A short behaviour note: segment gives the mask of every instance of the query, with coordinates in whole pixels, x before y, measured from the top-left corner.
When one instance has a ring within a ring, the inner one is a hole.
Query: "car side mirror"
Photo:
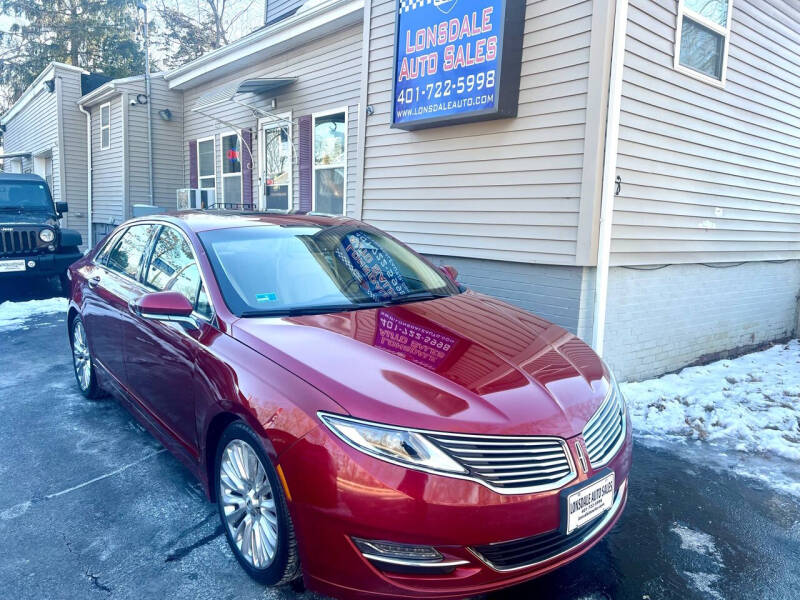
[[[156,292],[146,294],[132,301],[130,305],[131,311],[145,319],[183,322],[196,326],[195,320],[192,318],[193,306],[183,294],[172,291]]]
[[[458,271],[456,268],[450,265],[441,265],[440,269],[447,277],[455,283],[457,283]]]
[[[68,211],[68,202],[59,201],[55,203],[55,205],[57,214],[61,215],[61,214],[69,212]]]

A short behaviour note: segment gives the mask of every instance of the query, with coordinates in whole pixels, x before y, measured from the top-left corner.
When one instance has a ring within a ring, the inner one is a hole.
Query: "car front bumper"
[[[632,451],[629,421],[625,441],[613,460],[601,469],[580,474],[562,488],[540,493],[512,495],[499,494],[478,483],[406,469],[367,456],[334,439],[324,428],[315,429],[279,458],[285,478],[306,581],[310,588],[338,598],[464,598],[517,584],[556,569],[586,552],[614,526],[625,507]],[[477,548],[557,532],[561,523],[561,491],[585,481],[607,469],[615,472],[615,495],[612,508],[590,526],[562,544],[556,554],[513,569],[502,570],[483,557]],[[352,541],[352,537],[434,547],[453,568],[445,573],[415,569],[400,574],[364,557]],[[572,439],[567,447],[575,448]]]
[[[24,261],[25,267],[24,271],[4,271],[0,268],[0,277],[7,276],[40,277],[45,277],[64,273],[69,265],[83,257],[83,254],[79,252],[51,252],[53,253],[39,254],[0,256],[0,262],[11,261]]]

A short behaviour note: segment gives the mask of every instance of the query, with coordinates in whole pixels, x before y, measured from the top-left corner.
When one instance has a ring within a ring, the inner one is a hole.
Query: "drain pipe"
[[[604,339],[607,303],[609,266],[615,191],[615,178],[617,163],[621,101],[621,95],[623,79],[628,9],[628,0],[616,0],[612,53],[611,58],[608,105],[604,149],[604,162],[602,180],[601,203],[597,257],[592,344],[598,355],[603,356]]]
[[[88,245],[88,249],[94,248],[92,223],[93,205],[92,182],[93,178],[92,173],[93,172],[92,159],[91,113],[86,110],[82,104],[78,104],[78,108],[86,117],[86,121],[87,125],[86,129],[87,141],[87,201],[88,225],[87,229]]]
[[[154,205],[154,180],[152,118],[151,76],[150,72],[149,51],[149,34],[148,11],[146,2],[142,0],[138,3],[138,8],[143,11],[143,34],[144,40],[145,62],[144,79],[145,77],[145,93],[147,100],[147,127],[148,149],[149,183],[149,201],[150,205]]]

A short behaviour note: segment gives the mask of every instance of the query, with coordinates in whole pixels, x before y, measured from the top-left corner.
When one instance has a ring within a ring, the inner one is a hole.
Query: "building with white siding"
[[[3,135],[4,170],[13,173],[32,173],[44,177],[50,186],[54,201],[67,201],[70,211],[64,215],[63,225],[81,232],[84,242],[87,238],[87,161],[85,120],[77,105],[78,99],[109,79],[66,64],[54,62],[46,67],[7,112],[0,119]]]
[[[117,225],[135,215],[134,206],[153,206],[163,211],[176,209],[176,190],[183,187],[184,173],[181,159],[183,130],[183,99],[180,93],[168,89],[162,73],[151,75],[151,91],[149,100],[145,93],[145,81],[142,75],[109,81],[77,100],[78,106],[91,120],[90,142],[86,146],[89,150],[92,181],[89,216],[92,226],[90,244],[101,239]],[[152,174],[148,136],[148,110],[151,119],[152,135]]]
[[[445,23],[453,16],[480,12],[484,8],[521,10],[514,2],[370,0],[325,0],[308,3],[269,0],[265,10],[281,12],[276,22],[235,44],[167,74],[170,88],[184,90],[187,186],[215,186],[217,198],[226,196],[225,154],[232,132],[243,132],[252,157],[251,169],[243,169],[243,204],[259,209],[286,208],[340,212],[382,227],[440,263],[455,264],[465,284],[531,310],[590,340],[623,378],[643,378],[796,334],[800,285],[800,6],[796,0],[620,0],[530,0],[524,5],[516,116],[421,128],[393,124],[402,82],[400,54],[407,54],[398,17],[425,10]],[[283,124],[292,144],[279,143],[291,167],[286,203],[271,203],[268,193],[274,178],[261,154],[272,123]],[[331,205],[321,188],[318,167],[331,160],[325,148],[334,146],[343,175],[337,184],[346,201]],[[326,130],[313,125],[332,111],[339,114],[348,134],[331,141]],[[292,80],[278,89],[249,94],[235,93],[238,85],[256,80]]]
[[[162,75],[151,102],[170,109],[175,119],[160,123],[156,205],[174,208],[176,188],[206,189],[213,206],[247,210],[290,210],[346,214],[385,229],[439,263],[454,264],[466,285],[516,304],[579,334],[597,348],[622,379],[640,379],[796,335],[800,286],[800,2],[796,0],[474,0],[266,0],[265,26],[240,40]],[[98,228],[130,216],[130,205],[141,197],[147,166],[130,150],[130,161],[98,149],[93,136],[93,222]],[[140,110],[129,103],[141,81],[132,80],[89,95],[81,102],[99,122],[103,103],[109,104],[110,119]],[[436,85],[459,102],[420,102],[420,95],[438,94]],[[482,92],[464,101],[464,84]],[[130,126],[127,135],[142,134],[141,126]]]

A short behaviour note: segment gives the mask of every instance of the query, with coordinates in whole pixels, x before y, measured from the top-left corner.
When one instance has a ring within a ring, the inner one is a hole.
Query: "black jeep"
[[[68,292],[69,284],[66,273],[66,267],[83,256],[78,247],[82,244],[81,236],[77,231],[61,228],[58,220],[67,210],[67,202],[54,203],[48,186],[45,180],[36,175],[0,173],[0,283],[10,275],[19,275],[39,277],[58,276],[63,292]]]

